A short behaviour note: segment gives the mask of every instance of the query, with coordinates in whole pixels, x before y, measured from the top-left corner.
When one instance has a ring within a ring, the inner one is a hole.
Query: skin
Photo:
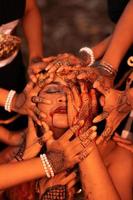
[[[110,200],[114,199],[115,200],[123,199],[124,200],[128,199],[132,199],[132,169],[133,165],[132,160],[132,156],[130,153],[119,147],[111,140],[107,143],[105,142],[104,146],[99,144],[99,148],[95,143],[95,142],[87,146],[87,151],[90,151],[90,154],[85,160],[80,163],[81,179],[86,198],[86,200],[94,199],[99,200],[99,196],[101,200],[102,199],[107,199],[107,195]],[[50,98],[54,99],[56,101],[60,95],[56,96],[58,94],[51,94]],[[45,109],[45,105],[40,105],[42,109]],[[62,120],[65,119],[64,115],[62,115]],[[123,173],[126,167],[127,171]],[[122,160],[126,160],[126,162],[122,162]],[[97,137],[96,144],[98,140],[98,138]],[[51,85],[53,88],[55,87]],[[62,97],[64,96],[62,93]],[[61,126],[62,122],[60,125]],[[105,189],[106,186],[106,191]]]
[[[26,7],[24,16],[22,20],[22,25],[24,33],[26,39],[28,44],[29,54],[29,63],[32,58],[38,57],[42,57],[43,55],[43,46],[42,27],[42,21],[39,10],[37,4],[35,0],[26,0]],[[9,91],[3,88],[0,88],[0,106],[4,107]],[[25,110],[27,114],[34,117],[32,111],[27,110],[27,108],[21,109],[15,109],[13,108],[11,109],[12,111],[17,110],[15,111],[21,114],[25,114]],[[36,117],[36,120],[39,124],[39,122]],[[32,66],[30,66],[30,69],[32,69]],[[29,70],[29,74],[31,71],[33,70]],[[21,97],[21,99],[23,95],[22,93]],[[35,30],[37,31],[33,31],[33,29]],[[18,102],[19,98],[17,101]]]
[[[52,102],[50,103],[52,104],[48,105],[40,103],[38,105],[39,110],[43,112],[45,109],[45,115],[46,113],[47,117],[45,120],[49,125],[51,130],[55,131],[54,132],[54,136],[55,138],[59,138],[59,137],[68,127],[67,107],[66,101],[67,103],[67,98],[65,90],[63,88],[62,81],[58,78],[56,78],[53,82],[45,86],[43,90],[40,92],[39,96],[48,100]],[[59,109],[57,112],[56,109]],[[65,82],[64,85],[65,87]]]

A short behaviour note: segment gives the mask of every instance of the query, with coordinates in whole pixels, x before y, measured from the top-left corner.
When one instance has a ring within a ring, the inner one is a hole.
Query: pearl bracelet
[[[6,99],[4,108],[5,108],[6,111],[11,112],[11,106],[12,100],[14,96],[16,93],[16,91],[14,90],[10,90]]]
[[[79,52],[80,53],[84,52],[89,55],[91,60],[89,64],[87,65],[90,66],[93,64],[94,64],[95,60],[94,53],[91,48],[87,47],[84,47],[80,49]]]
[[[47,177],[49,178],[54,177],[54,172],[51,165],[50,164],[47,158],[46,154],[42,154],[41,153],[40,158],[42,162],[43,167]]]

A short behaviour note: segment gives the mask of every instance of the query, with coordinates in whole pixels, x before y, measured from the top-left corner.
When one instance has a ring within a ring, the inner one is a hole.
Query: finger
[[[77,79],[81,80],[85,80],[89,77],[88,76],[86,73],[82,73],[78,75],[77,78]]]
[[[29,74],[29,79],[34,83],[38,82],[37,81],[37,79],[36,75],[35,75],[32,73]]]
[[[64,179],[62,183],[65,185],[72,181],[72,180],[76,178],[76,174],[77,173],[73,172],[66,177]]]
[[[109,116],[109,113],[105,112],[104,112],[100,114],[93,119],[93,123],[97,123],[100,122],[105,119]]]
[[[42,103],[50,105],[51,103],[51,101],[44,98],[40,96],[32,96],[31,101],[34,103]]]
[[[50,73],[50,77],[45,81],[45,84],[50,84],[54,79],[55,74],[54,73]]]
[[[49,145],[52,141],[53,143],[53,132],[49,130],[50,131],[48,131],[45,133],[44,134],[42,137],[42,138],[44,142],[48,142]]]
[[[102,107],[105,105],[105,98],[106,97],[102,96],[100,98],[100,103]]]
[[[47,71],[49,71],[49,70],[54,68],[55,71],[55,62],[57,62],[55,59],[54,61],[49,63],[46,68]]]
[[[54,141],[55,141],[53,136],[53,132],[52,131],[48,131],[46,134],[45,132],[46,136],[45,134],[46,140],[45,140],[47,148],[49,148],[50,144],[51,146]]]
[[[69,126],[73,126],[72,125],[74,122],[74,118],[77,116],[75,116],[77,113],[75,106],[75,101],[74,103],[73,96],[71,90],[67,88],[65,91],[66,91],[67,97],[67,101],[68,115],[68,120]]]
[[[47,63],[46,63],[42,61],[43,62],[39,62],[34,64],[30,66],[32,70],[32,73],[37,74],[41,72],[43,69],[44,71],[47,65]]]
[[[90,137],[92,133],[93,134],[95,131],[96,133],[97,127],[95,126],[93,126],[86,131],[80,134],[79,134],[78,138],[79,136],[80,141],[82,141]]]
[[[89,147],[92,143],[96,137],[97,136],[97,132],[93,132],[89,137],[81,141],[79,138],[76,145],[74,144],[73,143],[72,150],[71,152],[75,154],[73,155],[76,155],[82,152],[84,149]]]
[[[92,132],[88,138],[81,141],[80,142],[80,146],[81,144],[84,149],[89,147],[91,145],[89,144],[93,144],[92,143],[95,139],[97,135],[97,132],[93,132],[93,134]]]
[[[36,129],[32,118],[30,117],[28,117],[28,133],[26,134],[27,138],[26,136],[26,142],[29,143],[33,143],[33,141],[36,137],[37,139]]]
[[[41,123],[43,127],[45,130],[45,132],[49,131],[49,127],[47,123],[44,121],[41,122]]]
[[[98,91],[104,95],[105,95],[105,91],[106,92],[103,85],[101,84],[99,80],[96,80],[93,85],[93,88],[97,89]]]
[[[91,151],[91,147],[88,151],[88,148],[86,151],[86,149],[82,151],[79,155],[79,157],[80,161],[81,161],[87,158]]]
[[[78,178],[77,178],[73,180],[67,184],[67,186],[68,190],[72,188],[78,181]]]
[[[34,113],[39,117],[41,112],[37,106],[35,106],[34,109]]]
[[[117,142],[120,142],[124,144],[132,144],[132,142],[133,141],[129,140],[116,136],[114,136],[113,139],[114,140]]]
[[[42,111],[40,111],[40,113],[38,117],[41,122],[46,120],[47,116],[47,114]]]
[[[133,153],[133,145],[129,145],[118,142],[117,144],[121,147],[122,147]]]
[[[29,81],[26,86],[24,90],[28,92],[29,91],[34,87],[34,83],[31,81]]]
[[[92,108],[92,112],[95,114],[97,111],[97,102],[96,93],[94,89],[91,89],[90,93],[91,99]]]
[[[77,134],[77,131],[83,126],[84,122],[84,120],[79,121],[76,125],[75,125],[70,128],[68,128],[70,129],[66,131],[64,135],[59,138],[62,140],[66,140],[66,141],[70,139],[71,139],[72,136]]]
[[[81,100],[78,89],[77,88],[74,84],[71,88],[73,96],[73,97],[77,111],[78,109],[78,112],[81,105]]]
[[[51,57],[47,57],[42,59],[44,63],[45,62],[47,63],[50,62],[51,62],[57,58],[54,56],[49,56]]]
[[[36,116],[34,112],[29,112],[29,116],[40,126],[41,126],[41,123],[37,116]]]

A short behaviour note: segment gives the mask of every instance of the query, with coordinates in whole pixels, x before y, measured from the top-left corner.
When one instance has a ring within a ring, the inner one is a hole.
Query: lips
[[[53,114],[57,113],[66,114],[67,112],[67,110],[66,106],[61,106],[57,108],[53,111]]]

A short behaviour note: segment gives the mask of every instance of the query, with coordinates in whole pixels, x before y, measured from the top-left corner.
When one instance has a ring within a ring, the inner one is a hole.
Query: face
[[[51,101],[51,103],[50,105],[41,103],[40,102],[38,106],[41,111],[46,113],[47,117],[45,121],[47,122],[50,127],[60,128],[61,129],[68,128],[67,110],[67,103],[66,94],[63,88],[63,84],[62,83],[59,79],[55,79],[55,81],[45,86],[42,91],[41,91],[39,96],[40,96],[46,99]]]

